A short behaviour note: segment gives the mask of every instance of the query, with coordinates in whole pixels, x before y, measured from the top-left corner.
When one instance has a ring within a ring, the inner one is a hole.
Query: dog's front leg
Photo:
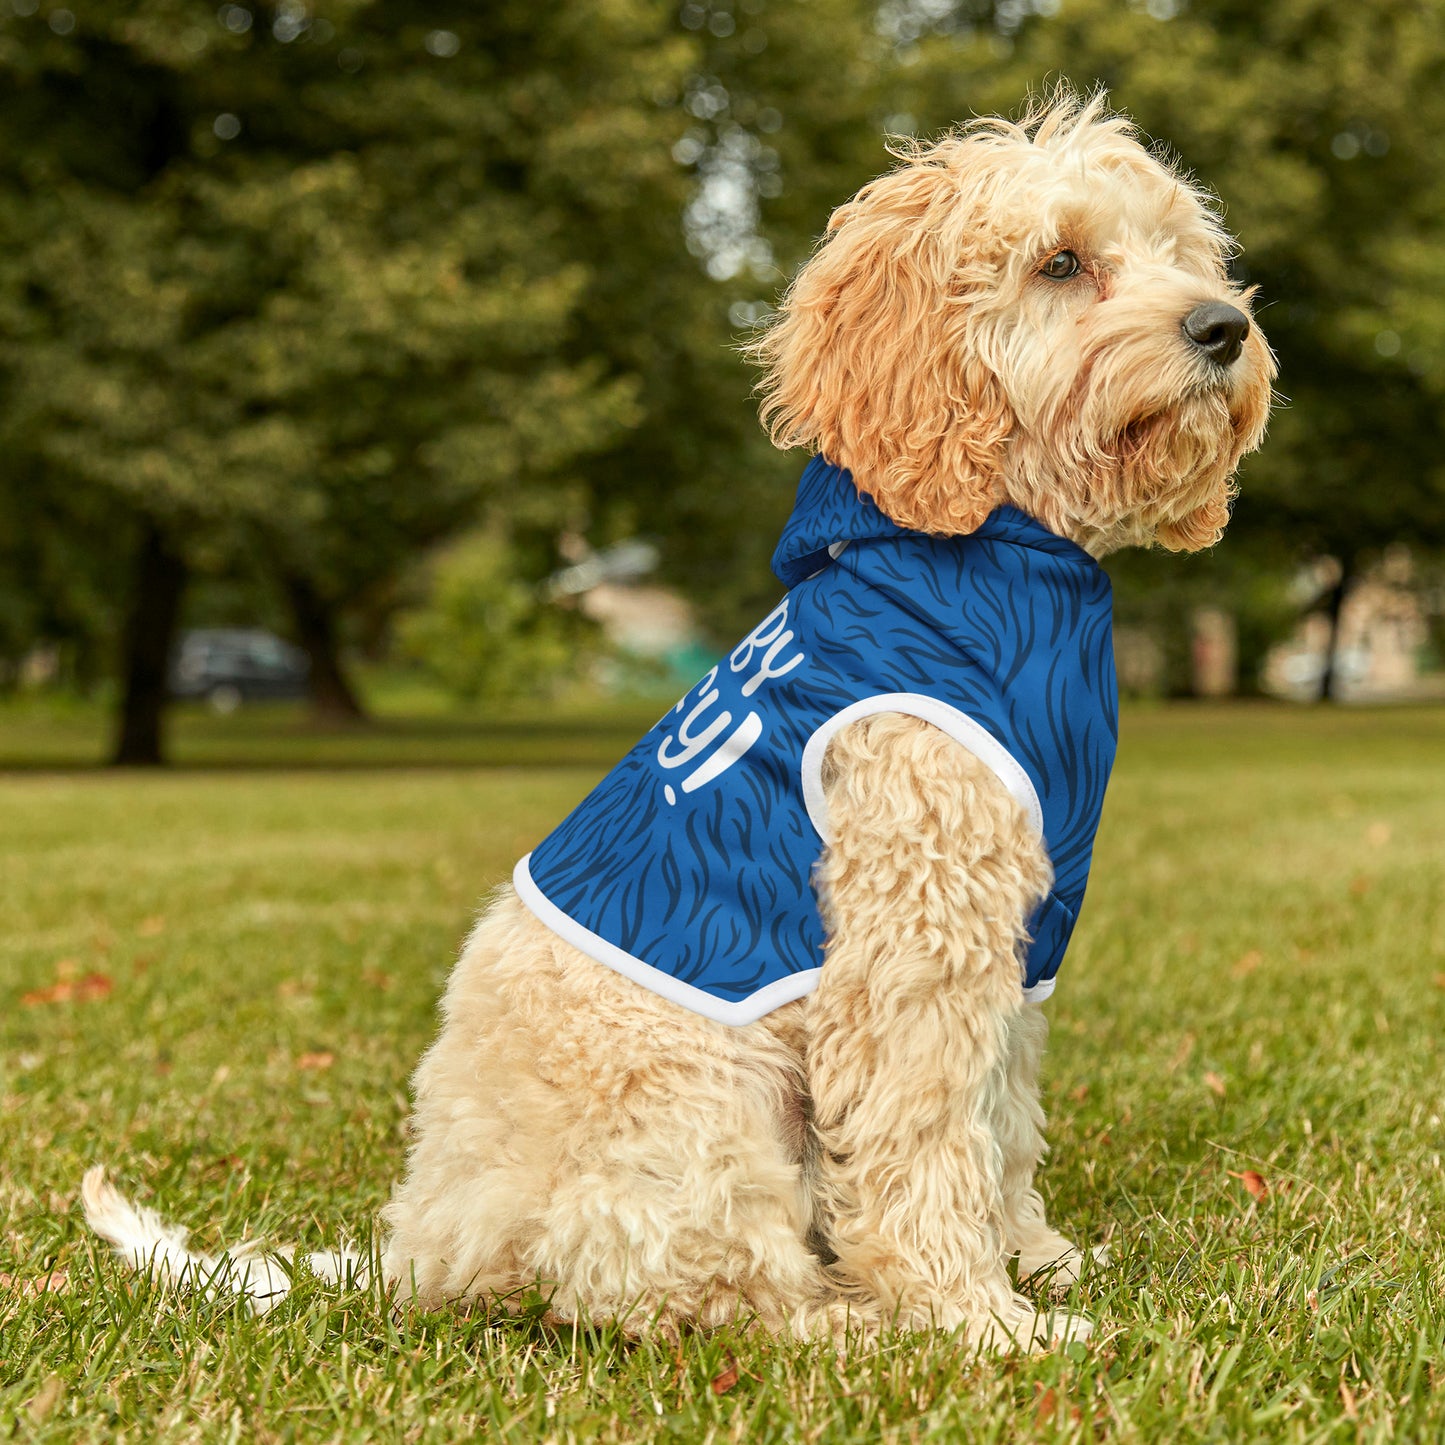
[[[1043,1134],[1045,1119],[1039,1096],[1039,1072],[1048,1032],[1047,1021],[1039,1004],[1026,1003],[1012,1022],[1003,1076],[994,1101],[994,1128],[1002,1156],[1005,1243],[1009,1254],[1017,1256],[1020,1281],[1032,1277],[1060,1293],[1078,1280],[1085,1260],[1080,1250],[1048,1224],[1043,1201],[1035,1186],[1035,1172],[1047,1148]],[[1101,1245],[1093,1250],[1095,1259],[1107,1259],[1107,1251]]]
[[[830,941],[819,987],[810,1003],[808,1068],[817,1135],[820,1214],[842,1283],[905,1327],[967,1325],[970,1339],[991,1345],[1046,1343],[1051,1336],[1079,1337],[1088,1331],[1084,1320],[1037,1319],[1033,1305],[1014,1293],[1005,1268],[1008,1243],[1003,1188],[1004,1167],[995,1114],[1006,1070],[1011,1030],[1022,1006],[1018,958],[1026,917],[1050,881],[1046,857],[1022,810],[988,767],[942,732],[911,717],[885,713],[854,724],[833,740],[824,777],[832,839],[819,868],[819,893]]]

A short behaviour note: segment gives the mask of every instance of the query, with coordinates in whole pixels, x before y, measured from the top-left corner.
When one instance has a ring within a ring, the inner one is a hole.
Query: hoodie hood
[[[785,525],[771,563],[772,571],[785,586],[790,588],[828,568],[850,542],[931,536],[893,523],[867,493],[860,492],[851,472],[817,455],[809,463],[800,479],[794,509]],[[969,538],[1021,545],[1098,570],[1098,562],[1078,544],[1053,532],[1027,514],[1009,504],[998,507]],[[934,535],[932,541],[948,540]]]

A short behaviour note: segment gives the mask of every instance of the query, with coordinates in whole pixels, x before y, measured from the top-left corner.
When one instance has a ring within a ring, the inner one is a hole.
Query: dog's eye
[[[1083,269],[1076,254],[1069,250],[1061,250],[1052,255],[1040,268],[1041,274],[1053,280],[1067,280],[1078,274]]]

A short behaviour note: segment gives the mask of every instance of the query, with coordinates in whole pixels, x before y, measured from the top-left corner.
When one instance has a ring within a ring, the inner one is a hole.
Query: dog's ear
[[[852,473],[859,486],[898,524],[927,532],[957,534],[974,531],[1003,499],[1002,453],[1015,423],[999,383],[980,354],[970,295],[970,245],[962,198],[967,189],[969,142],[956,138],[915,154],[907,163],[872,183],[833,215],[828,234],[787,291],[776,319],[749,351],[764,366],[762,417],[778,447],[810,446]]]

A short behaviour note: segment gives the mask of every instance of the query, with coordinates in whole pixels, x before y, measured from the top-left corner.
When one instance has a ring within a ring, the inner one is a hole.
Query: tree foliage
[[[385,614],[403,570],[428,546],[491,519],[511,536],[519,578],[539,578],[563,526],[601,544],[638,531],[665,539],[665,566],[725,632],[769,585],[764,564],[799,468],[761,438],[736,343],[773,300],[838,203],[885,165],[884,131],[933,132],[972,113],[1016,109],[1024,93],[1065,77],[1083,89],[1099,84],[1219,193],[1247,248],[1238,263],[1281,361],[1282,407],[1265,451],[1249,463],[1231,545],[1261,567],[1324,551],[1349,561],[1401,535],[1445,547],[1439,403],[1445,391],[1445,163],[1440,157],[1445,1],[1062,0],[503,0],[442,14],[410,0],[210,5],[209,0],[11,0],[0,12],[0,654],[16,655],[35,638],[74,639],[92,671],[137,612],[154,546],[191,573],[263,575],[325,638],[347,613]],[[1238,566],[1170,560],[1206,592],[1235,588]],[[1120,564],[1126,598],[1148,596],[1149,561]]]
[[[595,628],[575,609],[538,605],[535,586],[518,572],[516,549],[495,530],[467,534],[431,557],[425,599],[398,614],[397,637],[402,651],[454,697],[466,703],[544,696],[576,675],[582,658],[599,652]]]
[[[688,58],[668,15],[645,3],[486,7],[451,31],[431,28],[423,6],[339,4],[314,13],[292,3],[267,11],[149,0],[0,20],[0,215],[11,242],[0,262],[0,435],[24,480],[17,516],[43,526],[61,495],[93,514],[121,514],[108,545],[156,527],[193,566],[258,549],[281,578],[298,573],[335,606],[385,587],[416,551],[496,504],[554,526],[567,504],[571,468],[641,420],[639,376],[615,364],[587,316],[594,292],[616,282],[598,268],[587,211],[626,206],[675,231],[687,182],[669,155],[677,120],[650,101],[657,86],[681,86]]]

